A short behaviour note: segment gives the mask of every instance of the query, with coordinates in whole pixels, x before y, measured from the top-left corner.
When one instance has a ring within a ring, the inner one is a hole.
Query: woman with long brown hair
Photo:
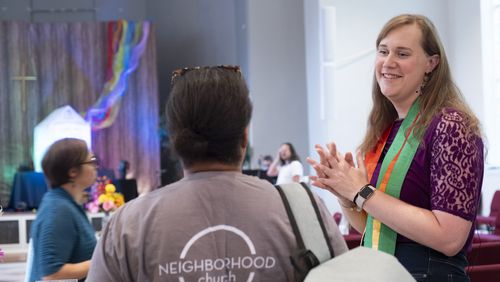
[[[353,227],[364,234],[363,245],[395,255],[418,281],[469,281],[464,269],[467,264],[465,253],[472,243],[474,224],[480,196],[484,166],[483,146],[478,120],[469,108],[452,79],[445,52],[433,24],[424,16],[407,14],[394,17],[383,28],[376,41],[377,51],[372,92],[373,106],[368,122],[368,130],[356,156],[357,167],[351,153],[341,155],[333,143],[328,144],[326,149],[316,146],[321,162],[307,159],[317,172],[313,184],[332,192],[337,196],[344,213]]]
[[[303,167],[298,156],[294,147],[291,143],[285,141],[280,147],[274,160],[269,167],[267,171],[267,175],[271,177],[277,177],[276,184],[282,184],[296,182],[300,182],[303,175]]]

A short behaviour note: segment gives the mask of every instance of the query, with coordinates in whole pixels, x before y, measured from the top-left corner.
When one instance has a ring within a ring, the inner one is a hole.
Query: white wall
[[[304,1],[306,40],[306,56],[308,92],[309,126],[309,154],[314,157],[313,145],[317,143],[323,144],[334,140],[342,152],[354,151],[360,143],[366,128],[366,123],[371,105],[371,87],[375,54],[375,40],[382,26],[392,17],[402,13],[410,13],[423,14],[433,21],[444,44],[456,82],[471,106],[481,119],[483,115],[480,34],[480,1],[462,0],[437,1],[431,0],[414,1],[410,0],[390,0],[378,1],[364,0],[352,1],[330,0]],[[319,5],[323,1],[331,1],[336,10],[336,30],[335,59],[337,66],[334,79],[335,84],[334,93],[329,93],[326,102],[326,119],[322,121],[319,115],[320,102],[318,96],[320,84],[319,77],[318,41],[319,35]],[[332,212],[341,210],[334,198],[328,193],[320,192]],[[483,190],[487,196],[482,200],[489,204],[488,196],[491,189],[486,186]],[[485,184],[491,182],[486,174]],[[370,51],[374,51],[365,56],[358,56]]]
[[[254,148],[253,157],[254,166],[259,154],[270,154],[274,157],[281,143],[290,142],[294,145],[303,162],[307,154],[309,146],[308,141],[307,107],[305,59],[304,21],[303,4],[301,0],[248,0],[247,4],[248,30],[248,81],[254,108],[250,134],[250,144]]]
[[[450,44],[447,47],[448,54],[455,82],[462,92],[469,104],[480,120],[484,121],[484,104],[482,55],[481,40],[481,26],[480,1],[462,0],[450,1],[449,18],[449,27],[448,31]]]
[[[450,1],[450,27],[449,31],[450,43],[449,53],[451,67],[453,71],[455,82],[461,90],[465,98],[482,123],[483,129],[487,126],[485,108],[486,94],[484,90],[483,79],[483,59],[481,33],[481,12],[480,1],[462,0]],[[482,200],[483,202],[481,214],[490,214],[490,206],[494,192],[500,188],[500,169],[487,166],[485,170],[482,191]],[[489,137],[484,130],[483,132],[486,138],[484,139],[486,147],[498,146],[498,144],[489,143]]]

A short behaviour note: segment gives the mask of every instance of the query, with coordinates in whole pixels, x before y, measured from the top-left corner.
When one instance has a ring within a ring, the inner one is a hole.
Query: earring
[[[423,80],[422,82],[419,90],[417,90],[417,94],[420,91],[421,96],[423,92],[423,89],[427,84],[429,80],[430,72],[426,72],[424,75]]]
[[[421,83],[421,88],[424,88],[427,84],[429,80],[430,72],[426,72],[423,78],[422,85]]]

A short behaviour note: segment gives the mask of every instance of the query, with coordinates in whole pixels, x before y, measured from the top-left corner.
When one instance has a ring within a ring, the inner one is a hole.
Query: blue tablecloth
[[[48,191],[48,186],[45,180],[43,173],[33,172],[18,172],[14,177],[11,196],[9,204],[9,209],[20,210],[30,210],[38,207],[45,192]]]

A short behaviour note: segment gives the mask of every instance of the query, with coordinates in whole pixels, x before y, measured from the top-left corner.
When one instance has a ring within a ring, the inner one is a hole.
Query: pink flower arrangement
[[[92,213],[96,213],[101,211],[107,213],[114,211],[118,208],[124,204],[124,196],[120,193],[116,192],[116,188],[106,176],[103,176],[98,178],[98,179],[91,189],[89,202],[85,205],[87,210]]]

